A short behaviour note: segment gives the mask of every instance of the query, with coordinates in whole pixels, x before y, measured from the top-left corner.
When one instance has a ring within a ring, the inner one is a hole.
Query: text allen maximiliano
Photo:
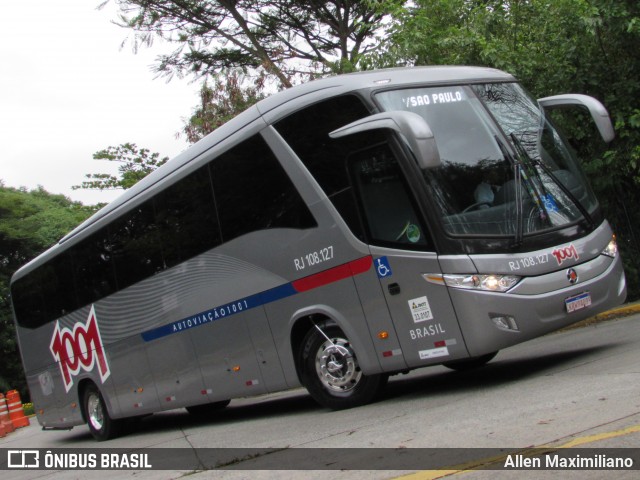
[[[628,469],[633,468],[634,464],[633,458],[623,457],[611,457],[604,454],[597,454],[590,456],[582,456],[578,454],[572,457],[565,456],[561,456],[557,454],[547,454],[541,457],[530,457],[523,455],[508,455],[504,464],[504,468],[519,468],[574,469]]]

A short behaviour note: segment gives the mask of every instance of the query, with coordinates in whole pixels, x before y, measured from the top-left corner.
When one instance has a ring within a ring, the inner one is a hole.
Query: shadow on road
[[[550,353],[538,356],[500,359],[500,356],[484,367],[462,372],[454,371],[439,367],[422,369],[407,376],[393,376],[378,402],[396,402],[409,401],[418,398],[427,398],[431,394],[457,393],[464,391],[474,392],[480,388],[494,388],[533,376],[556,373],[571,368],[598,353],[613,348],[615,344]],[[282,417],[314,411],[323,412],[328,411],[320,406],[307,394],[306,389],[286,393],[233,401],[227,408],[213,412],[209,415],[192,415],[183,409],[164,412],[128,422],[125,434],[146,435],[186,429],[204,424],[213,426],[231,424],[253,419],[269,418],[275,420]],[[86,428],[79,427],[76,434],[66,438],[66,445],[84,442],[91,438]]]
[[[426,375],[414,377],[399,377],[387,387],[383,399],[398,399],[406,396],[410,398],[427,395],[431,393],[458,392],[466,390],[475,391],[479,387],[488,388],[497,387],[535,375],[556,373],[576,364],[581,359],[590,357],[599,352],[608,350],[615,345],[598,345],[598,346],[561,352],[556,352],[529,358],[513,358],[501,360],[499,355],[493,361],[482,367],[466,371],[453,371],[439,367]]]

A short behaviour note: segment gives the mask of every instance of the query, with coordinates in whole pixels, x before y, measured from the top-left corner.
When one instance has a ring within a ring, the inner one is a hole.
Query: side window
[[[52,260],[38,269],[42,272],[42,283],[43,293],[48,319],[54,319],[70,313],[78,308],[71,256],[65,252]]]
[[[252,231],[274,228],[306,229],[316,227],[317,223],[284,170],[262,138],[256,136],[233,148],[203,167],[160,192],[152,199],[125,213],[109,225],[14,283],[12,287],[12,299],[19,323],[26,328],[36,328],[76,309],[96,301],[219,245],[223,240],[228,241]]]
[[[14,282],[11,287],[12,301],[16,317],[20,326],[27,328],[36,328],[44,324],[49,321],[46,310],[43,287],[44,283],[44,270],[40,267],[24,277]]]
[[[116,286],[115,275],[112,258],[112,249],[106,228],[85,239],[72,249],[72,259],[74,267],[74,277],[79,306],[84,306],[113,293],[117,290]]]
[[[404,248],[423,247],[428,244],[426,233],[419,218],[403,174],[397,161],[391,149],[386,142],[354,153],[349,158],[350,167],[371,243],[383,246],[392,246]]]
[[[157,226],[155,222],[153,203],[148,201],[126,213],[109,226],[110,252],[114,260],[119,289],[123,289],[156,273],[163,269],[163,260]]]
[[[156,219],[162,244],[162,250],[165,266],[169,268],[189,259],[220,244],[221,240],[208,167],[204,166],[158,194],[155,199]]]
[[[352,95],[330,99],[313,105],[291,115],[275,124],[275,128],[290,146],[319,184],[356,237],[364,241],[365,235],[357,211],[356,202],[349,179],[346,160],[349,153],[362,146],[378,143],[380,134],[370,132],[339,139],[331,139],[328,134],[332,131],[356,120],[368,116],[369,112],[361,100]]]
[[[259,230],[274,228],[308,229],[317,225],[313,217],[286,173],[267,145],[261,137],[255,136],[224,153],[210,163],[211,174],[223,241],[227,242],[242,235]]]

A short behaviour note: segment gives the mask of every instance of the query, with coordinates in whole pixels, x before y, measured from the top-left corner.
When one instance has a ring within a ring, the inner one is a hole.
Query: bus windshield
[[[520,237],[567,226],[583,219],[590,221],[590,214],[598,205],[573,154],[560,134],[534,100],[516,83],[488,84],[409,89],[380,92],[375,96],[383,110],[405,110],[421,114],[432,128],[442,161],[441,167],[424,170],[423,175],[446,231],[451,235],[500,236]]]

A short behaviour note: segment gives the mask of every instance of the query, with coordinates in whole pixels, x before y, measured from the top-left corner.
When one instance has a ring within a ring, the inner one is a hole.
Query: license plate
[[[589,292],[585,292],[578,295],[565,299],[565,304],[568,314],[588,307],[592,305],[591,297]]]

